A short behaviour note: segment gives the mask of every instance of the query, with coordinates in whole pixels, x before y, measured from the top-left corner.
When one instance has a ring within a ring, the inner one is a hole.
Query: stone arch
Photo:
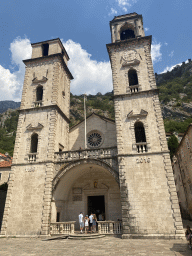
[[[66,174],[68,172],[73,168],[79,165],[84,164],[94,164],[94,165],[102,167],[108,171],[115,179],[119,186],[119,177],[117,171],[116,171],[110,166],[106,163],[100,160],[92,159],[81,159],[68,164],[67,165],[63,165],[55,176],[53,180],[53,191],[55,190],[62,176]]]
[[[132,24],[125,22],[127,23],[124,23],[121,27],[119,31],[120,40],[124,40],[131,39],[136,37],[135,28]]]
[[[138,75],[136,69],[132,68],[130,68],[128,72],[129,87],[130,86],[138,85]]]
[[[42,101],[43,97],[43,86],[42,85],[38,85],[36,89],[36,101]]]
[[[37,153],[38,145],[38,134],[34,132],[31,136],[31,140],[30,153]]]

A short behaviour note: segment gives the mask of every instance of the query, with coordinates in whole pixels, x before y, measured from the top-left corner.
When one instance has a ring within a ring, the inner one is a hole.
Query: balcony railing
[[[147,142],[139,142],[141,143],[136,143],[137,151],[138,153],[142,153],[147,152]]]
[[[34,107],[41,107],[42,105],[42,101],[43,100],[34,102]]]
[[[122,222],[120,221],[97,221],[98,225],[98,233],[101,234],[122,234]]]
[[[51,223],[50,226],[50,235],[54,235],[67,234],[67,235],[70,234],[74,234],[74,225],[76,221],[71,221],[67,222],[59,222]]]
[[[29,153],[28,156],[28,161],[31,162],[36,162],[37,154],[38,153]]]
[[[117,148],[115,147],[111,148],[95,149],[80,150],[76,151],[70,151],[56,152],[55,155],[55,159],[57,162],[64,161],[72,161],[80,159],[84,159],[93,158],[91,159],[98,158],[111,158],[117,155]]]
[[[131,93],[135,93],[139,91],[139,84],[135,85],[133,85],[129,86]]]

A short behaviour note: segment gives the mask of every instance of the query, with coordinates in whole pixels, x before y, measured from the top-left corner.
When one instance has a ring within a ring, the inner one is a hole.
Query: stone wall
[[[100,131],[104,139],[102,145],[99,147],[103,148],[110,147],[114,147],[117,145],[116,138],[116,134],[115,123],[112,121],[105,121],[99,117],[95,115],[92,115],[91,117],[87,119],[87,134],[92,131]],[[77,150],[81,147],[83,149],[84,149],[85,139],[85,123],[83,122],[81,123],[70,130],[69,137],[70,144],[69,149],[72,150]],[[89,149],[89,144],[88,147]]]
[[[40,234],[41,230],[42,221],[43,199],[44,192],[45,178],[46,166],[42,164],[35,165],[23,166],[12,167],[12,171],[9,184],[6,201],[4,214],[3,225],[1,230],[2,234],[13,235],[36,235]]]
[[[64,114],[69,118],[70,83],[70,79],[66,73],[59,57],[50,57],[46,60],[40,60],[30,61],[26,63],[26,68],[25,77],[22,96],[21,105],[20,109],[33,108],[37,106],[35,104],[36,100],[36,90],[39,85],[43,86],[43,93],[42,106],[58,105]],[[35,78],[40,82],[31,81]],[[42,79],[44,76],[47,80],[43,81]]]
[[[1,167],[0,170],[1,175],[0,184],[1,185],[6,182],[8,182],[9,176],[11,169],[10,167],[6,167],[6,168]]]

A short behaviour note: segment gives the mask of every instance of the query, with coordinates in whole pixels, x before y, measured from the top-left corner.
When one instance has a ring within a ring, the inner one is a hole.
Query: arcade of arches
[[[78,218],[79,212],[83,212],[84,216],[87,214],[89,215],[91,212],[95,213],[99,218],[102,214],[103,220],[111,220],[116,221],[117,219],[121,219],[121,208],[120,195],[119,184],[110,172],[102,166],[97,165],[89,163],[85,164],[83,163],[72,168],[63,174],[53,192],[52,205],[51,222],[61,221],[76,221],[75,230],[79,228],[78,222]]]

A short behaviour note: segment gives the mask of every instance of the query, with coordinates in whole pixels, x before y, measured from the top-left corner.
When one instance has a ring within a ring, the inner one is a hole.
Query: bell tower
[[[52,181],[54,173],[54,153],[63,150],[68,150],[69,145],[68,141],[69,125],[70,89],[70,80],[73,78],[67,66],[69,57],[61,41],[57,38],[48,41],[32,44],[32,58],[24,61],[26,67],[21,104],[17,131],[11,172],[1,232],[4,235],[35,235],[39,234],[48,235],[51,207]]]
[[[114,100],[117,140],[119,171],[122,210],[123,238],[144,237],[166,237],[173,238],[183,236],[183,230],[178,201],[174,181],[170,158],[165,133],[163,121],[152,63],[151,54],[151,36],[145,36],[143,26],[143,21],[142,16],[135,13],[115,17],[110,23],[112,43],[107,45],[107,48],[111,62],[113,81]]]

